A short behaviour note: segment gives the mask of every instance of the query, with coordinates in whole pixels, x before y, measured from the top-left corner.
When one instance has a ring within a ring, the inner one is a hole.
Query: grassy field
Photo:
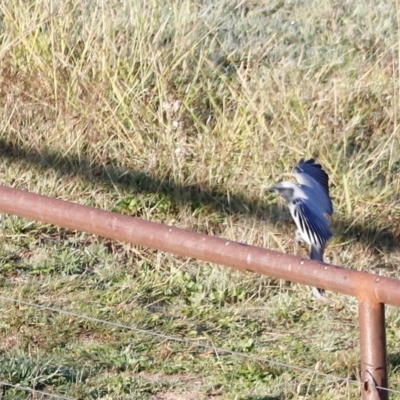
[[[159,0],[41,1],[17,0],[0,2],[0,182],[5,185],[289,253],[307,254],[307,249],[294,247],[294,225],[283,203],[275,196],[264,193],[262,187],[278,181],[303,157],[316,157],[330,175],[335,211],[333,221],[334,237],[326,251],[326,262],[396,278],[400,259],[399,60],[399,1],[303,1]],[[11,216],[2,215],[0,242],[0,381],[76,399],[220,400],[359,399],[358,384],[338,379],[359,380],[359,350],[356,300],[328,292],[329,303],[315,302],[309,287],[228,269]],[[391,388],[400,390],[400,314],[396,308],[387,308],[387,332]],[[1,385],[0,399],[46,399],[51,397]],[[32,307],[22,301],[73,313],[68,314]],[[223,354],[211,348],[227,349],[247,355]],[[139,331],[104,323],[96,319],[143,330]]]

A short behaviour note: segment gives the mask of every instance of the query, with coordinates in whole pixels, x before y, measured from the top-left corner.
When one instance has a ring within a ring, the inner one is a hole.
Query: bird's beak
[[[271,186],[273,187],[266,187],[265,190],[267,192],[275,192],[276,190],[275,186]]]

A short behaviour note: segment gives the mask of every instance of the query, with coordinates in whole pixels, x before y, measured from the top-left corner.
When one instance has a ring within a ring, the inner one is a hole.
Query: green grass
[[[310,2],[196,1],[83,1],[18,1],[0,3],[0,174],[1,184],[289,253],[307,254],[307,249],[294,247],[294,225],[282,201],[263,192],[262,187],[278,181],[303,157],[317,157],[331,177],[335,213],[333,219],[334,237],[326,252],[326,262],[396,278],[400,237],[399,86],[399,2],[369,1]],[[20,302],[0,302],[0,381],[79,399],[118,399],[187,400],[358,399],[359,387],[336,378],[359,379],[359,344],[356,300],[328,292],[328,304],[316,303],[308,287],[254,275],[30,221],[3,214],[1,221],[0,252],[0,296],[6,297],[187,340],[179,342],[70,315],[33,308]],[[391,388],[400,390],[398,349],[400,314],[396,308],[387,308],[387,332]],[[20,388],[1,387],[1,399],[27,399],[33,396]],[[212,351],[195,343],[227,349],[299,368]]]

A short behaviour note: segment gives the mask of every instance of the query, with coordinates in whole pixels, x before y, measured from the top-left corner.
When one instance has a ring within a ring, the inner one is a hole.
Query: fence
[[[388,390],[386,358],[386,343],[384,305],[388,304],[400,307],[400,281],[314,261],[261,248],[168,226],[52,198],[20,190],[0,186],[0,212],[7,213],[101,236],[131,243],[201,260],[233,267],[240,270],[250,271],[321,288],[357,297],[358,301],[361,351],[361,366],[362,396],[363,400],[388,399]]]

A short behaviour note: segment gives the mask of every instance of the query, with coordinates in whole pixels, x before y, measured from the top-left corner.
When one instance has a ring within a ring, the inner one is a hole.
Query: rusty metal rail
[[[386,346],[385,329],[384,303],[400,307],[400,281],[310,260],[232,241],[119,214],[6,187],[0,185],[0,212],[11,214],[101,236],[201,260],[228,266],[245,271],[249,271],[345,294],[357,297],[359,302],[359,319],[360,327],[362,396],[363,400],[388,400],[388,391],[378,387],[387,388]]]

